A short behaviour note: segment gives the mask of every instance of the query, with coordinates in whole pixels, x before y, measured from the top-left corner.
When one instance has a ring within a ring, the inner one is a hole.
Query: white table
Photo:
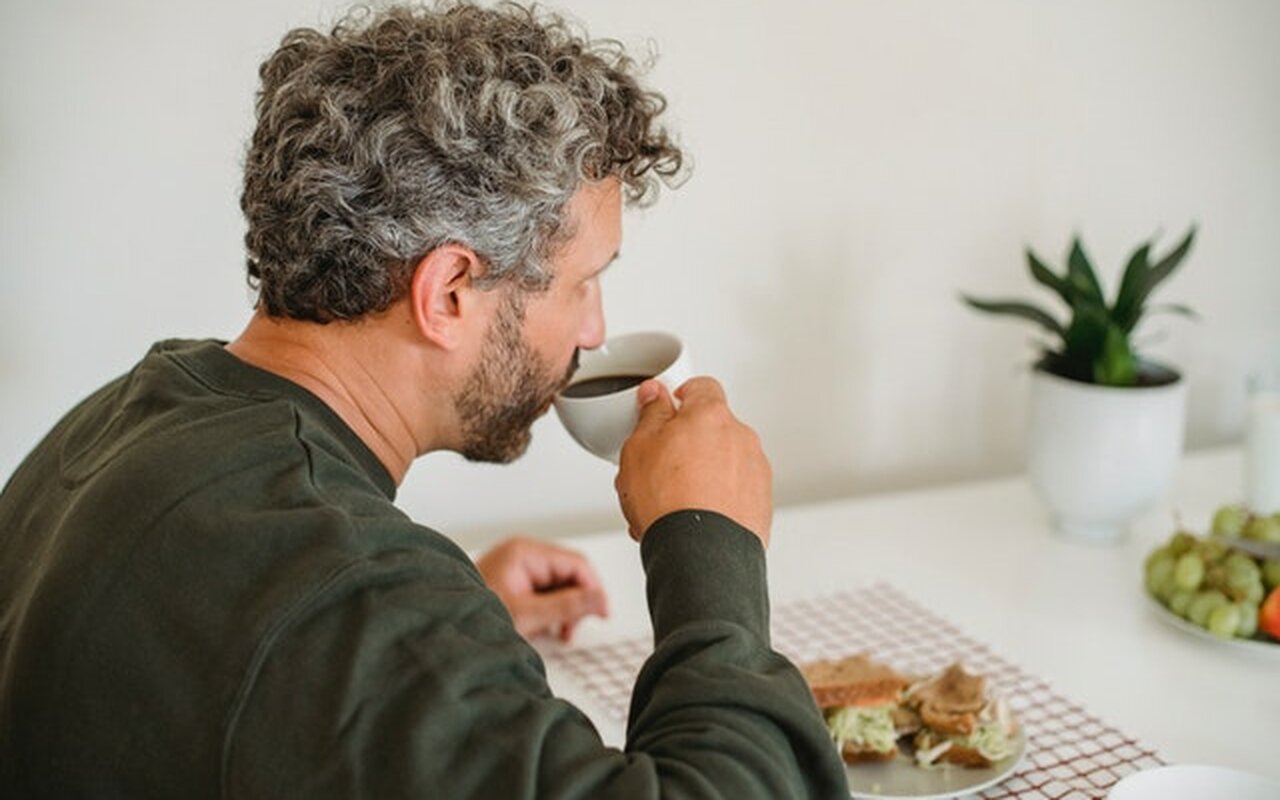
[[[1023,477],[778,509],[768,559],[773,604],[885,580],[1024,670],[1048,681],[1057,693],[1079,703],[1093,715],[1152,746],[1170,763],[1217,764],[1280,778],[1280,653],[1251,652],[1194,637],[1167,624],[1149,607],[1141,589],[1143,558],[1172,532],[1177,517],[1195,532],[1203,534],[1214,508],[1241,496],[1241,460],[1237,450],[1193,454],[1184,459],[1169,499],[1137,521],[1127,542],[1104,547],[1065,540],[1051,534],[1044,511]],[[579,628],[573,645],[588,647],[650,632],[637,547],[621,529],[566,540],[590,557],[609,588],[613,614],[608,621],[589,620]],[[621,742],[621,726],[598,718],[586,699],[551,669],[548,674],[554,689],[583,706],[609,742]]]

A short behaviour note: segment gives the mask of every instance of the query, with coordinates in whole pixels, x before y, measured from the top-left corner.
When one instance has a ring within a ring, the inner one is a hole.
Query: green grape
[[[1144,569],[1149,572],[1154,562],[1166,556],[1171,557],[1176,559],[1177,555],[1173,553],[1171,547],[1167,545],[1155,549],[1150,552],[1144,561]]]
[[[1269,559],[1263,563],[1262,570],[1262,575],[1266,589],[1272,589],[1280,585],[1280,559]]]
[[[1267,542],[1280,542],[1280,517],[1274,516],[1254,516],[1244,528],[1244,537]]]
[[[1169,609],[1179,616],[1184,617],[1186,616],[1188,608],[1196,593],[1194,591],[1182,590],[1180,589],[1173,592],[1169,599],[1168,605]]]
[[[1231,599],[1237,602],[1243,602],[1260,603],[1265,593],[1260,574],[1256,572],[1250,573],[1242,571],[1235,573],[1228,574],[1225,592]]]
[[[1202,583],[1203,588],[1225,591],[1227,587],[1227,569],[1220,563],[1212,563],[1206,568]]]
[[[1188,608],[1187,618],[1195,624],[1202,627],[1206,626],[1209,616],[1217,607],[1228,604],[1228,600],[1224,594],[1215,590],[1209,590],[1196,593]]]
[[[1233,552],[1224,560],[1225,579],[1223,587],[1229,595],[1235,595],[1237,600],[1242,599],[1245,594],[1251,594],[1256,591],[1260,596],[1264,589],[1262,578],[1261,569],[1256,561],[1243,553]]]
[[[1175,565],[1175,561],[1172,555],[1166,552],[1149,562],[1145,572],[1145,584],[1148,592],[1152,595],[1163,600],[1167,597],[1167,588],[1172,584]]]
[[[1192,534],[1186,531],[1177,531],[1170,539],[1166,546],[1175,558],[1180,556],[1191,549],[1197,543],[1197,538]]]
[[[1198,541],[1193,549],[1202,557],[1206,564],[1212,564],[1222,559],[1228,551],[1227,547],[1219,541],[1212,539],[1203,539]]]
[[[1241,616],[1239,625],[1236,632],[1237,636],[1248,638],[1254,636],[1257,631],[1259,608],[1257,603],[1241,603]]]
[[[1230,505],[1221,507],[1214,514],[1211,527],[1213,535],[1226,536],[1239,536],[1244,527],[1247,516],[1246,510],[1239,506]]]
[[[1226,556],[1224,564],[1228,572],[1229,577],[1239,573],[1260,574],[1260,569],[1259,565],[1253,558],[1246,554],[1238,551],[1233,551]]]
[[[1239,627],[1242,610],[1239,605],[1228,603],[1216,606],[1210,613],[1207,619],[1206,626],[1211,633],[1221,638],[1228,639],[1234,637]]]
[[[1205,577],[1205,564],[1201,557],[1193,552],[1188,552],[1177,560],[1174,570],[1174,581],[1176,588],[1189,591],[1193,591],[1199,588]]]

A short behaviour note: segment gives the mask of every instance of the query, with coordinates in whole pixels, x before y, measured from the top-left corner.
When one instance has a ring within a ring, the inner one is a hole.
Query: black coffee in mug
[[[561,394],[568,398],[586,398],[602,396],[625,390],[638,385],[653,376],[648,375],[629,374],[625,375],[617,375],[601,376],[584,380],[570,385],[563,390]]]

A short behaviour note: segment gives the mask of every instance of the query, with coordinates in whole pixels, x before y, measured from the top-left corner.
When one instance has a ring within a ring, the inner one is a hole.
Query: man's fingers
[[[726,396],[722,386],[716,379],[705,376],[689,379],[676,390],[675,395],[683,404],[697,404],[701,402],[713,402],[723,404],[727,404]]]
[[[518,602],[518,613],[514,614],[519,632],[526,636],[532,636],[554,630],[564,630],[567,625],[570,630],[587,615],[606,616],[607,608],[604,593],[600,590],[577,587],[571,587],[527,596]]]
[[[559,640],[568,643],[572,638],[573,633],[576,627],[576,623],[572,622],[562,625],[558,633]]]
[[[590,562],[579,552],[546,542],[537,542],[537,549],[531,549],[526,558],[525,568],[532,577],[534,590],[547,590],[572,584],[595,590],[602,585],[600,579]]]
[[[650,379],[641,384],[638,391],[639,417],[633,434],[649,432],[657,429],[676,413],[670,396],[666,388],[660,381]]]
[[[772,516],[772,474],[758,435],[733,415],[721,384],[712,377],[702,376],[685,381],[672,398],[675,410],[654,400],[642,409],[649,414],[624,446],[614,485],[631,537],[642,538],[655,521],[676,510],[700,508],[721,513],[755,533],[763,544],[767,544]]]

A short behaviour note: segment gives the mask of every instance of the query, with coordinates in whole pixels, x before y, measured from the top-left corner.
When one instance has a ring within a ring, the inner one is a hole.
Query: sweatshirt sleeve
[[[848,798],[843,767],[799,673],[770,648],[763,552],[756,537],[720,515],[694,511],[670,515],[652,526],[642,545],[656,644],[636,683],[625,751],[606,747],[588,719],[572,705],[551,695],[539,655],[517,634],[505,609],[467,564],[424,566],[415,554],[394,554],[378,563],[354,565],[292,611],[264,645],[228,718],[221,776],[222,797],[395,798],[404,797],[501,798]]]
[[[652,758],[666,788],[679,786],[683,797],[849,797],[841,761],[803,678],[789,661],[771,649],[764,549],[756,535],[715,512],[692,510],[668,515],[654,524],[640,543],[656,649],[638,676],[629,714],[627,748]],[[696,765],[683,755],[697,752]]]

